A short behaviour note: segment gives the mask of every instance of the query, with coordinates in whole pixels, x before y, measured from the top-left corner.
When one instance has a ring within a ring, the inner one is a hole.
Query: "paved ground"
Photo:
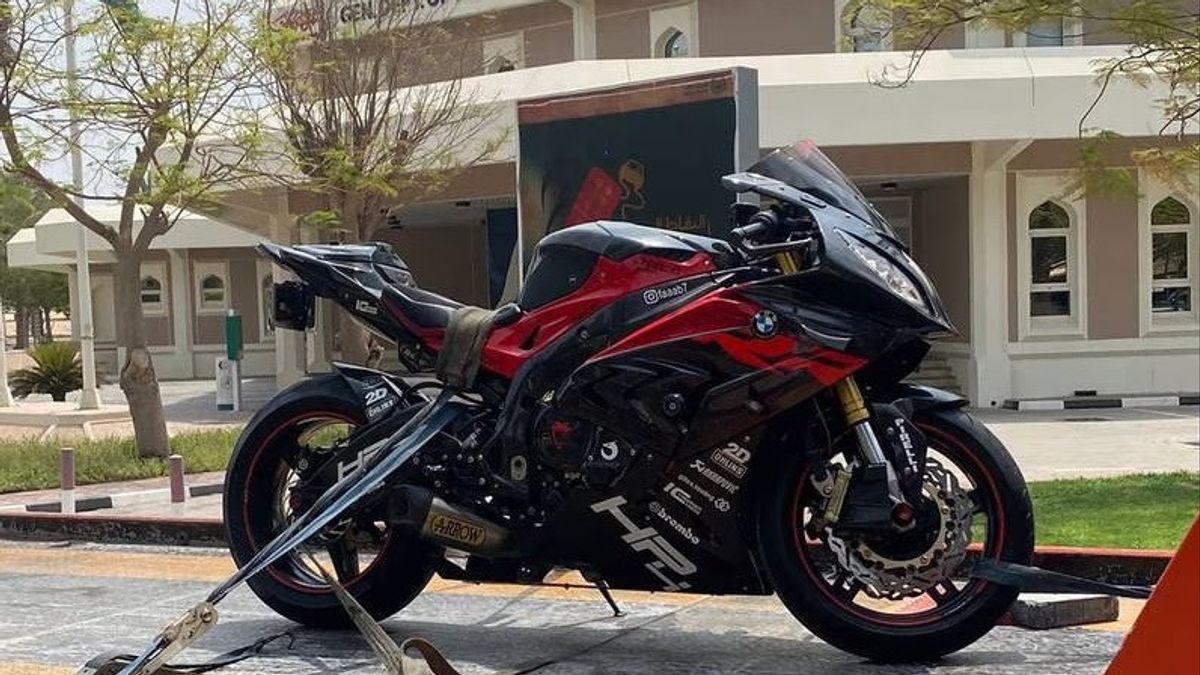
[[[803,630],[773,598],[714,597],[617,593],[629,616],[614,620],[598,596],[591,591],[462,584],[437,580],[406,610],[383,625],[397,639],[417,635],[431,639],[467,675],[516,671],[544,675],[651,675],[737,673],[817,675],[854,673],[903,674],[1021,674],[1054,675],[1100,673],[1119,646],[1125,624],[1042,632],[1000,627],[970,648],[936,665],[876,667],[825,645]],[[127,548],[90,546],[62,548],[13,544],[0,549],[0,675],[67,675],[91,655],[109,649],[136,650],[166,623],[198,600],[231,569],[225,555],[167,549],[149,553]],[[235,674],[381,673],[362,641],[352,633],[298,630],[294,651],[273,653],[220,672]],[[188,657],[199,659],[292,627],[271,613],[246,591],[238,591],[221,605],[222,621]]]
[[[238,425],[243,424],[278,391],[273,378],[254,378],[243,381],[243,409],[237,412],[219,411],[216,406],[214,381],[206,380],[170,381],[159,383],[170,433],[208,427]],[[93,432],[98,436],[132,436],[132,425],[128,422],[93,424]],[[125,405],[124,394],[116,384],[104,384],[100,389],[102,403]],[[19,438],[38,435],[42,429],[34,427],[0,426],[0,437]],[[79,429],[64,428],[55,435],[61,438],[72,438],[79,435]],[[49,401],[49,396],[33,395],[27,400],[32,402]],[[78,401],[78,391],[68,394],[67,401]]]
[[[1158,472],[1200,469],[1200,406],[1179,407],[1094,409],[1063,411],[1013,411],[998,409],[978,409],[973,411],[1009,448],[1028,480],[1115,475],[1144,472]]]

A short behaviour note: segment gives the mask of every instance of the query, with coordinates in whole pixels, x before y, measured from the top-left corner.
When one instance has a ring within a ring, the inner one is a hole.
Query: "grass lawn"
[[[79,485],[154,477],[166,474],[166,460],[138,458],[132,438],[42,442],[27,440],[0,440],[0,493],[59,487],[59,449],[64,446],[75,447],[77,481]],[[236,440],[242,431],[238,428],[179,433],[171,438],[172,451],[185,457],[185,470],[190,473],[223,470]]]
[[[1030,483],[1030,490],[1034,505],[1037,544],[1148,549],[1175,549],[1200,510],[1200,473],[1179,472],[1167,474],[1145,474],[1110,478],[1061,480]]]

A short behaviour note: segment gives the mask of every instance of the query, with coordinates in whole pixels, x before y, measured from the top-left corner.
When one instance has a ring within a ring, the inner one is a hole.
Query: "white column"
[[[330,325],[328,308],[326,302],[319,298],[315,301],[315,315],[314,326],[307,342],[307,369],[309,373],[330,372],[331,366],[325,337],[328,331],[332,330]]]
[[[80,317],[78,335],[83,374],[79,402],[79,409],[98,409],[100,405],[95,366],[94,349],[94,332],[86,231],[85,226],[77,223],[76,261],[79,296],[78,304]],[[76,52],[72,0],[67,0],[64,10],[64,26],[67,76],[70,88],[76,87]],[[70,149],[74,190],[79,193],[83,191],[83,176],[80,127],[73,110],[69,125]],[[82,208],[84,201],[78,197],[74,199]]]
[[[1027,147],[1030,140],[976,142],[972,143],[972,170],[970,178],[969,211],[969,251],[971,316],[968,397],[974,405],[984,407],[1001,404],[1012,393],[1011,364],[1007,350],[1008,338],[1008,260],[1007,163]]]
[[[560,0],[572,10],[572,17],[574,56],[574,60],[596,60],[596,23],[595,0]]]
[[[183,369],[182,376],[188,378],[195,378],[195,360],[192,352],[194,319],[195,315],[191,300],[192,281],[189,271],[187,251],[182,249],[169,249],[169,287],[175,360],[182,364]]]
[[[281,389],[301,380],[305,377],[306,353],[305,337],[307,333],[279,328],[275,332],[276,386]],[[273,219],[271,227],[271,240],[277,243],[291,243],[294,235],[284,215]],[[272,265],[272,277],[276,283],[295,278],[277,265]]]
[[[80,340],[79,309],[78,299],[79,295],[78,276],[74,268],[70,267],[67,272],[68,276],[69,305],[71,332],[72,339],[76,341]]]
[[[4,307],[0,306],[0,407],[11,407],[13,403],[12,395],[8,383],[7,352],[6,337],[6,320],[3,308]]]

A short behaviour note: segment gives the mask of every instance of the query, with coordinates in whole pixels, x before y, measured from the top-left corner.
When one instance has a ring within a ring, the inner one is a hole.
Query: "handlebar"
[[[731,238],[735,246],[750,260],[762,259],[781,253],[808,248],[813,242],[811,235],[793,239],[793,234],[803,231],[806,221],[802,218],[788,216],[773,208],[767,208],[755,212],[746,225],[732,229]]]

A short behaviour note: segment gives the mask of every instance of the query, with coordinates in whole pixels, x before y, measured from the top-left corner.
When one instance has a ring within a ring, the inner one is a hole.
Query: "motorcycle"
[[[224,506],[231,553],[257,597],[283,616],[308,626],[339,627],[350,624],[322,566],[377,620],[396,614],[421,592],[433,575],[474,582],[541,583],[554,569],[575,569],[607,594],[608,588],[705,594],[771,594],[818,637],[846,651],[880,661],[925,661],[964,648],[989,631],[1014,600],[1017,590],[970,574],[981,559],[1026,564],[1033,553],[1033,512],[1023,476],[1002,444],[963,409],[967,402],[954,394],[903,382],[928,353],[930,338],[955,330],[933,286],[883,218],[815,145],[800,142],[721,182],[737,195],[729,241],[611,221],[575,225],[540,240],[517,301],[493,311],[472,308],[417,287],[407,267],[386,245],[259,245],[260,251],[297,277],[274,288],[276,328],[302,330],[313,325],[315,297],[327,297],[399,347],[400,360],[412,370],[436,361],[439,379],[425,381],[343,363],[281,391],[247,426],[228,465]]]

